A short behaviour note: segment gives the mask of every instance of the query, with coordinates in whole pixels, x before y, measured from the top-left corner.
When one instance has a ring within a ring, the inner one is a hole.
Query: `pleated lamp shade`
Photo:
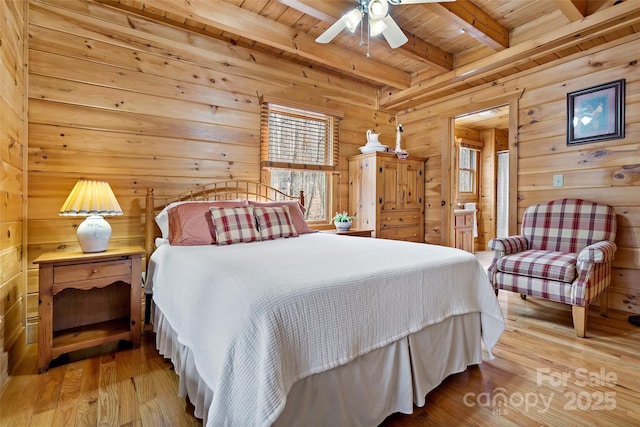
[[[111,188],[106,181],[79,180],[74,187],[59,211],[60,216],[84,216],[88,217],[78,227],[77,232],[78,240],[83,252],[101,252],[106,250],[111,236],[111,227],[102,216],[115,216],[124,214]]]

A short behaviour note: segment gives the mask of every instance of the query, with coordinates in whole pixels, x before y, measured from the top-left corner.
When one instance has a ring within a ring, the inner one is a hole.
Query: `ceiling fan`
[[[364,19],[368,26],[367,37],[373,37],[382,34],[387,41],[391,48],[396,48],[407,42],[407,38],[401,29],[389,14],[389,5],[399,5],[425,3],[445,2],[456,1],[454,0],[355,0],[358,4],[355,8],[345,14],[315,40],[319,43],[328,43],[336,37],[345,28],[354,33],[358,26]],[[362,38],[363,28],[361,26],[361,36],[360,45],[366,44]]]

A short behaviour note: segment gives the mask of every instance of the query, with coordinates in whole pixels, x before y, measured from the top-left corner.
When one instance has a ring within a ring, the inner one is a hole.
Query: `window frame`
[[[478,148],[467,146],[461,144],[458,146],[457,165],[457,192],[459,196],[477,195],[479,187],[478,185],[479,157],[481,152]],[[462,150],[467,150],[474,153],[473,157],[474,163],[471,167],[467,168],[461,166]],[[461,172],[470,172],[471,185],[472,189],[469,191],[463,191],[460,189],[461,181]]]
[[[261,146],[260,152],[261,182],[271,186],[271,173],[273,169],[316,172],[322,172],[326,174],[325,202],[325,218],[321,220],[312,220],[306,221],[311,225],[323,225],[329,223],[332,217],[331,213],[337,205],[337,189],[340,164],[339,145],[339,121],[343,116],[341,112],[319,108],[291,101],[262,96],[260,100],[261,106],[261,122],[260,126]],[[327,120],[327,143],[326,147],[328,164],[295,163],[274,161],[269,160],[269,120],[271,112],[316,120]],[[310,200],[309,195],[305,195],[305,200]]]

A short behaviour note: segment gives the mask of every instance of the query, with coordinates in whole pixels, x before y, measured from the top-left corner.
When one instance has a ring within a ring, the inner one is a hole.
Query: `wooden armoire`
[[[374,237],[420,242],[424,242],[424,199],[425,179],[424,175],[425,159],[410,156],[402,161],[393,153],[377,152],[375,153],[357,155],[349,158],[349,212],[357,214],[352,227],[360,229],[372,229]]]

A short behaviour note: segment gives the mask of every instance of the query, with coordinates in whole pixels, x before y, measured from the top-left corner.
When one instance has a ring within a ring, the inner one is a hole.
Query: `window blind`
[[[289,107],[271,103],[263,103],[261,113],[261,165],[265,167],[338,171],[339,148],[339,133],[338,118],[326,114]]]

